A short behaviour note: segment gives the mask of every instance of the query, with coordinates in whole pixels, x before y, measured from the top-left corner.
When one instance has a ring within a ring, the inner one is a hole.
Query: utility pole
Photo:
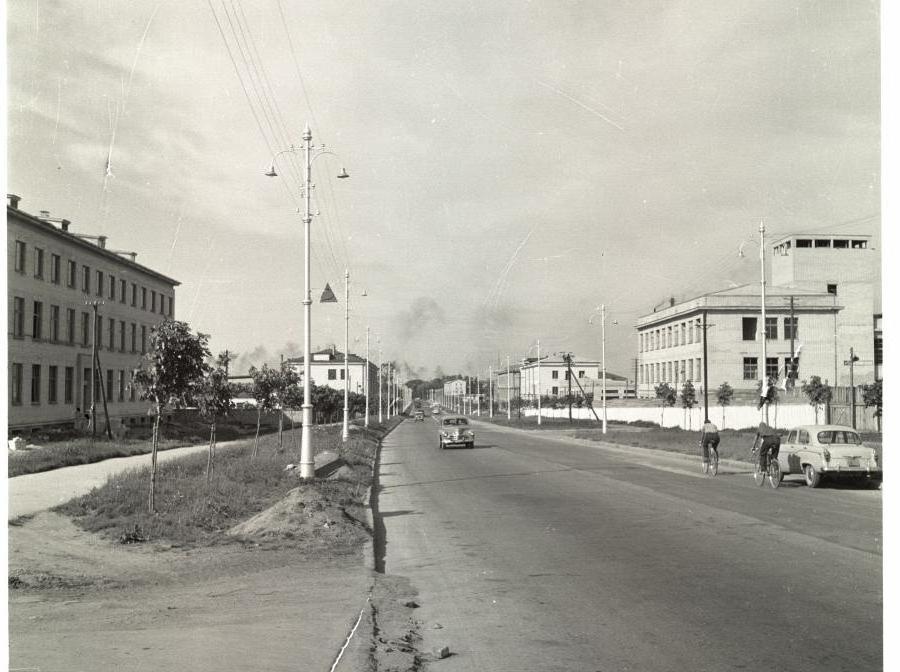
[[[568,399],[568,414],[569,422],[572,423],[572,405],[571,382],[572,375],[571,360],[571,353],[564,353],[563,358],[567,365],[567,379],[568,389],[567,393]]]
[[[762,360],[761,365],[762,377],[761,381],[760,396],[768,397],[767,353],[766,307],[766,289],[765,266],[765,225],[762,220],[759,225],[760,243],[760,250],[759,254],[760,260],[761,310]],[[769,423],[768,403],[764,403],[764,417],[767,424]]]
[[[345,341],[344,364],[344,403],[343,414],[342,441],[346,442],[349,438],[349,387],[350,383],[349,376],[349,323],[350,317],[349,294],[349,269],[345,269]]]
[[[489,365],[489,379],[488,383],[489,393],[489,416],[492,420],[494,414],[493,409],[493,380],[492,365]]]
[[[383,424],[383,357],[379,338],[379,359],[378,376],[379,398],[379,424]]]
[[[369,428],[369,377],[370,379],[369,370],[370,365],[369,358],[369,343],[370,329],[367,324],[366,331],[366,361],[364,375],[365,410],[365,417],[364,424],[365,428]]]
[[[790,389],[794,389],[795,364],[795,348],[796,326],[794,308],[794,296],[790,295],[790,326],[791,330],[790,335],[790,350],[791,354],[790,365],[790,370],[786,376],[787,380],[786,388]]]
[[[537,339],[537,379],[538,377],[537,386],[537,404],[538,414],[537,423],[540,427],[542,423],[542,416],[541,397],[542,393],[541,386],[541,362],[540,339]]]
[[[850,347],[850,359],[844,363],[849,364],[850,370],[850,402],[851,424],[852,428],[856,430],[856,394],[854,378],[854,366],[855,362],[859,361],[859,357],[855,355],[853,347]]]
[[[90,401],[89,418],[90,416],[91,437],[92,443],[96,436],[96,386],[97,336],[98,307],[104,302],[100,301],[87,301],[86,304],[92,306],[92,345],[91,362]]]
[[[607,434],[607,399],[606,376],[605,343],[605,327],[606,313],[605,304],[601,304],[601,351],[602,369],[601,392],[603,397],[602,404],[603,415],[602,418],[602,433]],[[569,364],[570,376],[570,390],[571,388],[571,360]]]
[[[703,384],[704,406],[704,421],[709,422],[708,403],[708,356],[707,333],[707,315],[708,311],[704,309],[702,327],[703,335]]]
[[[510,358],[507,354],[507,416],[508,422],[511,421],[511,400],[510,395],[511,391],[510,374]]]

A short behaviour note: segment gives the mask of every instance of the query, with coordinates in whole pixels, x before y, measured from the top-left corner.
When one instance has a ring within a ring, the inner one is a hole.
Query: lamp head
[[[349,178],[349,174],[347,172],[343,166],[337,176],[338,179],[342,179]]]
[[[274,164],[273,164],[267,172],[266,170],[265,176],[271,177],[275,177],[278,176],[277,172],[276,172]]]

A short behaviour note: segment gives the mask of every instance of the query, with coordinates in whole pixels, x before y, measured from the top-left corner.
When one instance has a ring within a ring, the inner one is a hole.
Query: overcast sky
[[[351,271],[351,349],[363,354],[366,323],[388,356],[424,370],[475,373],[501,358],[520,359],[538,337],[545,352],[566,349],[583,358],[599,357],[599,328],[587,322],[594,307],[605,301],[609,310],[607,357],[611,371],[632,376],[636,344],[635,320],[672,295],[679,299],[757,279],[756,236],[761,219],[773,235],[797,231],[870,233],[880,231],[879,19],[877,2],[668,1],[298,2],[288,0],[165,2],[12,0],[8,4],[8,190],[22,196],[22,209],[69,218],[74,231],[109,235],[111,247],[138,251],[138,261],[178,279],[176,317],[211,335],[212,349],[271,355],[298,350],[302,341],[303,246],[298,169],[281,155],[278,180],[263,176],[274,152],[300,143],[304,124],[341,159],[326,155],[316,160],[312,282],[316,299],[327,281],[343,299],[343,268]],[[343,344],[343,303],[313,305],[313,345]],[[333,179],[342,165],[352,174],[349,180]]]

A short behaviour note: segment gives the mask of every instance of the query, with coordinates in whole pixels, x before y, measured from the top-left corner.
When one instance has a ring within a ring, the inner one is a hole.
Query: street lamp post
[[[761,368],[762,376],[761,381],[760,396],[768,398],[767,353],[766,307],[765,251],[765,224],[761,221],[759,226],[760,240],[760,274],[761,296],[761,315],[762,323],[761,327],[762,355]],[[763,403],[765,421],[768,425],[769,418],[768,409],[768,403]]]
[[[303,377],[304,397],[302,407],[302,425],[300,467],[300,476],[305,479],[314,477],[315,466],[311,440],[312,436],[311,365],[311,301],[310,227],[312,219],[311,198],[312,183],[311,170],[313,161],[323,154],[335,154],[322,148],[314,151],[312,145],[312,132],[307,124],[303,133],[303,152],[305,160],[304,181],[303,187],[305,210],[303,219],[304,227],[304,297],[302,302],[304,317],[304,354]],[[292,153],[300,151],[292,145],[289,149],[278,152],[272,158],[272,165],[266,175],[272,177],[278,176],[275,170],[275,160],[281,153]],[[342,178],[350,177],[342,167],[337,177]]]
[[[343,414],[342,441],[346,442],[349,438],[349,331],[350,310],[349,301],[350,296],[349,289],[349,269],[345,269],[345,340],[344,363],[344,401]]]
[[[366,360],[364,378],[365,408],[365,417],[364,424],[367,429],[369,426],[369,400],[370,380],[369,369],[370,365],[369,358],[369,343],[370,329],[368,325],[366,327]]]
[[[494,414],[493,411],[493,378],[492,365],[489,365],[489,378],[488,382],[489,394],[489,416],[492,420]]]
[[[511,400],[510,395],[511,391],[510,372],[510,358],[508,354],[507,359],[507,417],[508,421],[511,421]]]
[[[379,424],[383,424],[383,358],[382,349],[380,345],[380,336],[379,338],[379,356],[378,377],[379,399],[378,414],[379,420]]]

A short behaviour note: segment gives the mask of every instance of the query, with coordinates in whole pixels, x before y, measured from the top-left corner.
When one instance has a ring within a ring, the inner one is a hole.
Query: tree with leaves
[[[661,414],[660,427],[663,427],[664,413],[664,409],[667,407],[672,407],[675,405],[677,398],[677,392],[667,383],[663,382],[655,387],[655,393],[656,397],[659,401],[661,409]]]
[[[882,402],[882,380],[878,380],[873,383],[862,385],[863,403],[866,408],[875,407],[874,417],[876,419],[878,431],[881,432]]]
[[[234,392],[228,381],[225,367],[217,367],[207,372],[196,387],[193,394],[200,416],[210,423],[210,436],[206,474],[207,484],[211,480],[216,441],[216,425],[218,417],[225,417],[234,406],[233,398]]]
[[[278,430],[279,452],[283,451],[283,427],[284,409],[289,407],[288,402],[293,400],[295,396],[292,391],[301,389],[299,385],[300,378],[293,366],[283,361],[275,379],[275,385],[273,391],[275,409],[278,411]]]
[[[818,425],[819,412],[819,408],[829,403],[832,397],[832,388],[818,376],[811,376],[809,381],[804,381],[801,387],[802,392],[806,395],[815,411],[815,421]]]
[[[143,357],[139,368],[134,372],[134,383],[139,391],[141,399],[152,402],[155,417],[153,426],[148,506],[150,513],[155,513],[155,493],[157,474],[157,458],[159,438],[159,427],[163,409],[169,406],[182,407],[187,405],[194,391],[210,367],[205,360],[210,356],[207,334],[192,334],[188,323],[174,320],[166,320],[152,328],[148,352]]]
[[[280,373],[264,364],[261,368],[251,367],[248,372],[252,382],[252,393],[257,409],[257,422],[254,449],[251,457],[259,456],[259,434],[262,414],[272,412],[277,406],[276,390],[279,384]]]
[[[691,415],[690,410],[697,404],[697,398],[696,391],[691,381],[685,381],[681,390],[681,403],[684,415],[687,421],[682,423],[687,425],[687,429],[691,429]]]
[[[717,389],[716,394],[718,403],[722,409],[722,427],[724,430],[725,424],[725,407],[731,405],[734,394],[734,390],[728,382],[723,382]]]

